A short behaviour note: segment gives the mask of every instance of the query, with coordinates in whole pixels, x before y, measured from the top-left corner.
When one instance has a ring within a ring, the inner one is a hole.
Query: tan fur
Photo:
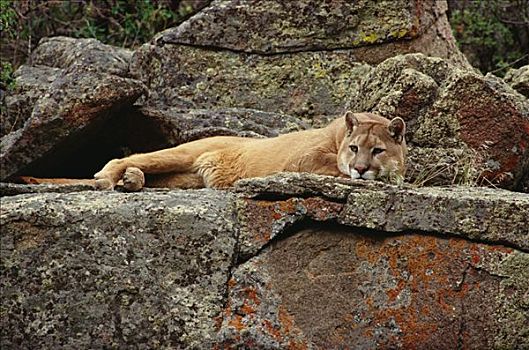
[[[272,138],[258,139],[222,136],[207,138],[183,144],[173,148],[113,160],[106,164],[103,169],[94,175],[96,188],[111,189],[122,180],[126,189],[136,191],[144,187],[197,188],[204,187],[223,188],[232,186],[235,181],[243,178],[260,177],[281,172],[306,172],[327,175],[347,177],[351,176],[351,169],[366,167],[367,179],[384,178],[392,174],[403,176],[405,169],[406,144],[403,137],[405,130],[404,122],[398,117],[391,121],[369,113],[354,114],[349,112],[324,128],[291,133]],[[376,156],[371,152],[375,147],[385,150]],[[359,146],[356,154],[349,149],[352,144]]]

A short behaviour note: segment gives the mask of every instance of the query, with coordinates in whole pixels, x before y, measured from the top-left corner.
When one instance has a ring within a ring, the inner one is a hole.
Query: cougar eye
[[[358,146],[354,145],[350,145],[350,148],[352,152],[357,153],[358,151]]]
[[[377,155],[385,151],[385,149],[379,148],[375,148],[372,150],[372,154],[375,155]]]

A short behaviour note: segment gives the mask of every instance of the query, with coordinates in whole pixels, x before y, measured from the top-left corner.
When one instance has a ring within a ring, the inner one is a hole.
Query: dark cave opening
[[[100,121],[93,122],[76,135],[70,137],[65,141],[55,145],[50,152],[27,166],[11,178],[15,181],[20,176],[28,176],[40,178],[56,178],[89,179],[111,159],[124,157],[136,153],[148,152],[171,146],[161,125],[151,118],[147,117],[136,107],[129,107],[115,111],[111,111],[112,115]]]

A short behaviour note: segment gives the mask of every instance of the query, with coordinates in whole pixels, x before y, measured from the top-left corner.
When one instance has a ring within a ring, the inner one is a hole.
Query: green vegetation
[[[43,37],[62,35],[81,38],[95,38],[105,43],[121,47],[136,47],[151,39],[153,35],[162,30],[177,25],[194,12],[208,4],[210,0],[48,0],[0,0],[0,19],[1,41],[0,59],[4,62],[10,62],[12,67],[16,68],[26,61],[32,51]]]
[[[9,2],[6,0],[0,0],[0,31],[3,45],[4,38],[8,39],[7,40],[15,38],[15,31],[14,29],[16,21],[16,13],[13,8],[9,6]],[[14,87],[13,68],[11,63],[3,59],[0,63],[0,89],[4,90],[9,89]]]
[[[74,31],[73,36],[80,37],[95,38],[103,42],[117,46],[132,47],[139,45],[147,41],[155,34],[159,31],[176,24],[183,17],[192,11],[191,5],[184,5],[178,8],[177,12],[173,12],[168,3],[164,4],[160,2],[155,3],[151,0],[137,0],[135,1],[116,1],[112,2],[106,7],[99,6],[93,2],[88,2],[84,9],[85,13],[82,25]]]
[[[4,90],[7,89],[13,89],[15,84],[15,82],[13,74],[14,71],[12,65],[8,62],[1,62],[0,69],[0,88]]]
[[[151,39],[155,34],[164,29],[177,25],[199,9],[208,4],[210,0],[45,0],[0,0],[0,38],[1,42],[0,57],[0,88],[3,90],[14,87],[13,71],[26,61],[42,37],[62,35],[80,38],[95,38],[105,43],[121,47],[136,47]]]
[[[473,66],[479,68],[483,73],[490,72],[503,76],[509,67],[518,67],[529,64],[529,2],[525,0],[452,0],[448,2],[451,8],[449,15],[453,33],[460,48]]]

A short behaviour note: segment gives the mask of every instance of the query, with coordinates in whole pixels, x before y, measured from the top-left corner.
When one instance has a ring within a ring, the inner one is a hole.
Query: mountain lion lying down
[[[183,144],[173,148],[111,160],[89,181],[100,189],[113,189],[121,179],[125,190],[137,191],[144,187],[193,188],[209,187],[216,188],[231,187],[238,179],[265,176],[281,172],[303,172],[370,180],[380,179],[391,181],[402,179],[405,171],[406,146],[405,141],[405,122],[399,117],[389,120],[371,113],[357,113],[348,112],[343,116],[333,121],[325,128],[301,131],[263,139],[222,136],[206,138]],[[48,179],[25,178],[32,183],[79,183],[84,180]]]

